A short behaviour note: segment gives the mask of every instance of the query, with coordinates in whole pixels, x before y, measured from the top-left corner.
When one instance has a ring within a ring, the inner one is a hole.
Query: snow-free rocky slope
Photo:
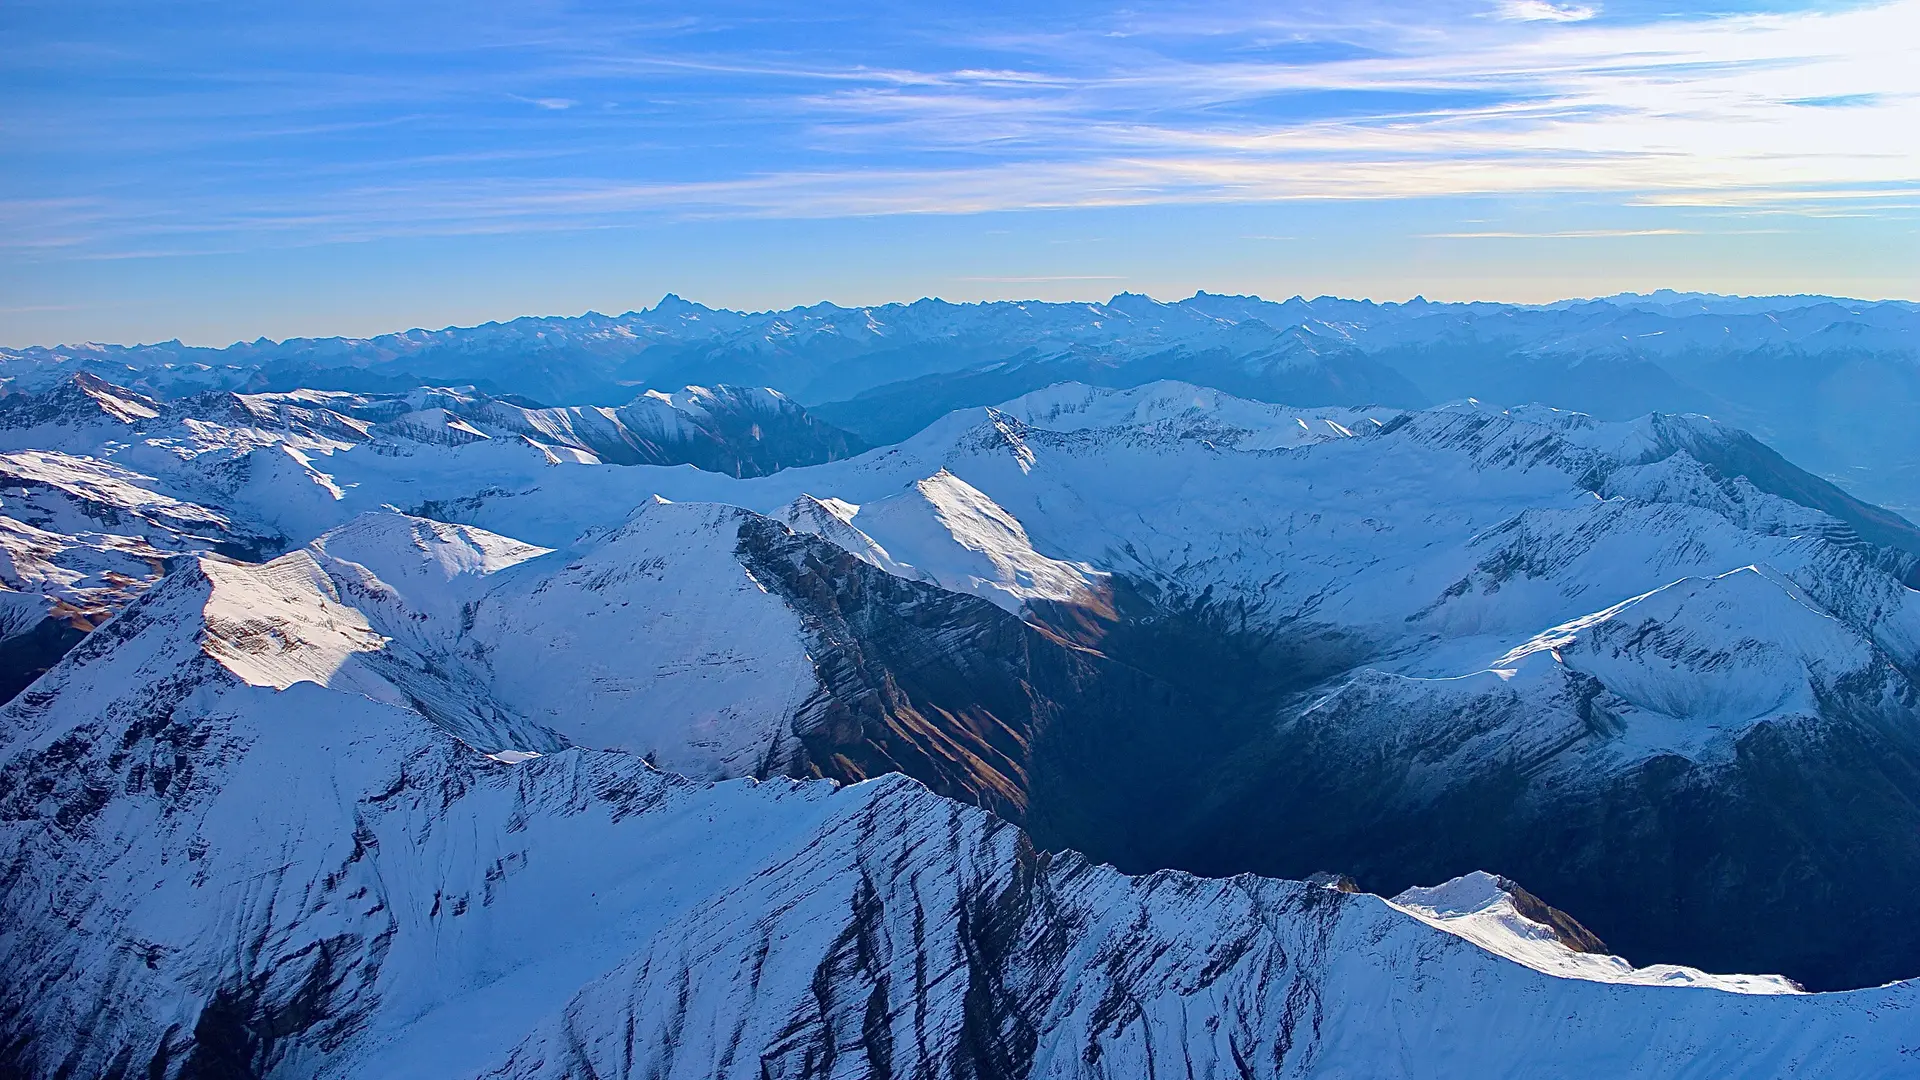
[[[1314,885],[1249,877],[1126,876],[1073,855],[1039,852],[1017,828],[895,776],[844,788],[789,780],[704,782],[655,771],[637,754],[576,748],[486,755],[399,693],[380,654],[395,646],[354,603],[449,595],[548,558],[494,536],[405,520],[369,524],[263,566],[200,557],[97,631],[0,715],[0,1068],[15,1076],[280,1077],[1371,1076],[1529,1075],[1894,1076],[1911,1067],[1913,985],[1806,996],[1780,980],[1642,968],[1566,946],[1566,922],[1487,874],[1386,900]],[[357,596],[333,583],[347,562],[362,569]]]

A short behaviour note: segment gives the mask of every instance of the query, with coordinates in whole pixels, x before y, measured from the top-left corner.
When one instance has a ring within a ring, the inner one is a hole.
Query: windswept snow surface
[[[502,705],[553,729],[578,745],[629,751],[681,772],[705,778],[753,775],[788,756],[791,718],[819,687],[797,616],[763,587],[733,555],[744,510],[717,505],[650,502],[642,505],[625,524],[566,554],[563,567],[545,559],[505,575],[472,610],[470,639],[490,675],[490,692]]]

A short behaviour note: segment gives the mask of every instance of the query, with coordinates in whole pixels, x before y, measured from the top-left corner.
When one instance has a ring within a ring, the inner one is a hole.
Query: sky
[[[1099,299],[1126,289],[1170,299],[1207,291],[1532,302],[1652,289],[1920,298],[1920,0],[1812,5],[1774,0],[1356,0],[1347,3],[973,2],[441,3],[5,0],[0,23],[0,345],[181,339],[201,345],[647,307],[669,290],[712,305],[762,309],[831,300]]]

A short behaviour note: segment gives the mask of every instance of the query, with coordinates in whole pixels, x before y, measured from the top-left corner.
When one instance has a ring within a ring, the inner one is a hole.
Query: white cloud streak
[[[1558,5],[1541,0],[1503,0],[1496,9],[1498,16],[1504,19],[1518,21],[1575,22],[1592,19],[1597,13],[1595,8],[1572,4]]]
[[[1579,238],[1614,238],[1660,236],[1699,235],[1699,230],[1661,228],[1657,229],[1609,229],[1587,230],[1446,232],[1422,234],[1422,238],[1433,239],[1556,239]]]
[[[669,182],[647,176],[460,176],[393,184],[325,187],[267,204],[219,197],[61,213],[56,231],[27,223],[0,247],[53,248],[82,236],[129,238],[201,233],[278,236],[298,242],[612,224],[640,215],[809,218],[1179,203],[1577,193],[1637,206],[1707,206],[1770,211],[1846,203],[1851,213],[1911,204],[1920,190],[1919,0],[1898,0],[1842,11],[1662,19],[1635,25],[1593,19],[1591,7],[1508,0],[1481,21],[1379,29],[1380,52],[1339,51],[1333,59],[1260,60],[1258,51],[1172,49],[1137,37],[1065,37],[1017,42],[1027,63],[932,70],[809,67],[737,57],[593,56],[581,61],[594,71],[697,73],[698,78],[799,80],[804,91],[757,90],[738,102],[800,143],[753,159],[752,169]],[[572,98],[526,98],[570,124],[580,112]],[[1668,235],[1655,229],[1558,233],[1562,236]]]

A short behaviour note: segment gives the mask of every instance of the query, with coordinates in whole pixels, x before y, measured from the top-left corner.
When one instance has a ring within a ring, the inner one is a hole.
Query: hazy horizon
[[[671,290],[648,303],[609,310],[591,308],[570,312],[525,312],[477,321],[437,324],[392,325],[366,332],[303,333],[222,340],[198,340],[181,337],[120,341],[81,339],[61,341],[0,342],[0,348],[15,350],[52,349],[88,346],[139,348],[174,343],[184,347],[216,350],[259,343],[338,338],[360,340],[417,332],[440,332],[511,323],[522,320],[571,320],[591,317],[620,318],[649,313],[672,297],[712,310],[732,312],[750,316],[768,316],[825,306],[846,310],[904,307],[929,301],[965,307],[1005,303],[1089,305],[1107,304],[1123,295],[1143,295],[1161,304],[1175,304],[1204,294],[1248,297],[1270,303],[1337,301],[1392,307],[1421,302],[1437,305],[1483,304],[1519,308],[1542,308],[1634,298],[1649,300],[1665,295],[1751,301],[1833,301],[1850,303],[1920,305],[1920,293],[1913,297],[1868,297],[1806,292],[1750,294],[1655,288],[1579,296],[1564,296],[1542,301],[1515,301],[1496,298],[1451,298],[1421,293],[1387,299],[1322,292],[1272,296],[1250,291],[1199,289],[1175,297],[1124,289],[1101,297],[1081,296],[1053,299],[1016,295],[959,300],[936,296],[854,302],[830,298],[776,307],[748,307],[705,302],[702,298]]]

